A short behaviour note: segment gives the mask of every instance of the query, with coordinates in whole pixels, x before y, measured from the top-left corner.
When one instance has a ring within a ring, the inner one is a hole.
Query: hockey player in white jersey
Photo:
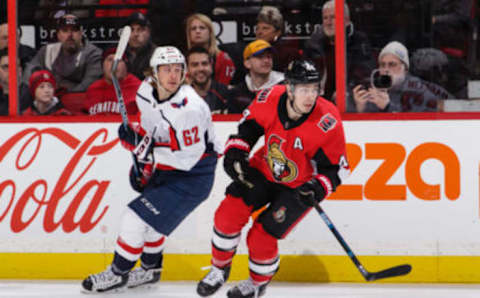
[[[142,83],[137,93],[136,101],[140,112],[140,125],[136,129],[120,125],[119,136],[123,145],[134,153],[138,161],[138,171],[130,170],[130,180],[132,187],[142,194],[129,203],[122,217],[112,264],[104,271],[87,277],[81,285],[86,292],[103,292],[152,284],[157,282],[160,278],[165,240],[182,221],[189,214],[202,202],[207,198],[212,188],[218,153],[222,152],[221,146],[215,137],[209,107],[193,88],[183,83],[187,69],[184,57],[176,47],[157,47],[150,60],[151,73]],[[141,267],[131,270],[140,257]]]

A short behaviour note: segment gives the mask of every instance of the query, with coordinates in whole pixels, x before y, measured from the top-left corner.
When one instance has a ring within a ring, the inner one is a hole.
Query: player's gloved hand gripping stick
[[[248,157],[249,157],[250,148],[249,144],[238,136],[232,134],[227,142],[225,146],[224,157],[224,168],[227,174],[235,181],[237,181],[245,185],[249,188],[253,188],[253,184],[247,180],[250,169]]]

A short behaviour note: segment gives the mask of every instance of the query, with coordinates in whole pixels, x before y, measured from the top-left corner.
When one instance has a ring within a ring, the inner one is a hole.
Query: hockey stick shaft
[[[411,266],[407,264],[393,267],[377,272],[369,272],[365,269],[344,239],[333,224],[331,220],[320,206],[319,204],[315,202],[314,207],[335,237],[340,244],[351,260],[355,265],[367,282],[368,281],[373,281],[378,279],[399,276],[407,274],[411,271]]]
[[[122,119],[122,122],[125,127],[128,126],[129,121],[125,104],[116,72],[119,62],[124,54],[130,37],[131,31],[130,26],[125,26],[122,31],[118,45],[115,53],[114,60],[111,71],[112,73],[112,81],[114,88],[119,104],[119,108]]]
[[[122,31],[119,42],[117,46],[111,71],[112,75],[112,81],[116,95],[119,105],[119,109],[122,119],[122,125],[127,129],[129,122],[126,108],[119,82],[117,77],[116,72],[119,62],[122,58],[125,52],[131,34],[131,30],[130,26],[125,26]],[[139,175],[139,168],[138,161],[135,155],[132,152],[133,163],[133,167],[134,171],[137,176]]]

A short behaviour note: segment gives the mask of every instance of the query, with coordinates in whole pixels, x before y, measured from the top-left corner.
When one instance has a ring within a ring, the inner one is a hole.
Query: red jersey
[[[235,67],[233,62],[227,53],[222,51],[220,51],[216,54],[214,64],[214,78],[216,81],[221,83],[225,85],[228,85],[232,79],[234,75],[235,71]]]
[[[258,169],[270,181],[282,184],[292,188],[298,187],[315,176],[319,177],[328,187],[329,192],[333,192],[343,179],[349,175],[349,169],[346,157],[346,146],[342,122],[338,110],[333,104],[322,97],[318,97],[315,105],[310,114],[303,115],[300,119],[295,121],[288,118],[286,109],[287,99],[286,87],[282,85],[277,85],[271,88],[265,89],[258,93],[254,101],[244,112],[239,127],[239,136],[248,142],[252,148],[262,134],[265,138],[264,145],[258,150],[250,160],[250,165]]]
[[[86,91],[85,110],[87,110],[90,115],[98,115],[119,114],[119,106],[113,84],[110,84],[103,78],[92,83]],[[129,73],[123,80],[119,82],[126,108],[128,114],[132,115],[136,114],[138,110],[135,99],[137,91],[141,83],[140,79]]]

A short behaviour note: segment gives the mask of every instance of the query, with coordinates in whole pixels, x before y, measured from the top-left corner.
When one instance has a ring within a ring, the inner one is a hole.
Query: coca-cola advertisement
[[[80,123],[78,124],[53,125],[33,124],[27,125],[11,124],[1,137],[0,154],[0,223],[2,236],[9,235],[24,249],[36,251],[55,247],[61,249],[60,236],[88,243],[90,236],[106,235],[115,226],[110,224],[109,216],[119,214],[127,201],[135,196],[135,192],[128,188],[129,155],[120,146],[115,130],[102,127],[97,124]],[[27,241],[39,240],[44,244],[32,246],[22,245],[22,235],[28,235]],[[18,245],[3,242],[0,246],[2,251],[18,250]],[[91,243],[84,248],[93,247]]]

